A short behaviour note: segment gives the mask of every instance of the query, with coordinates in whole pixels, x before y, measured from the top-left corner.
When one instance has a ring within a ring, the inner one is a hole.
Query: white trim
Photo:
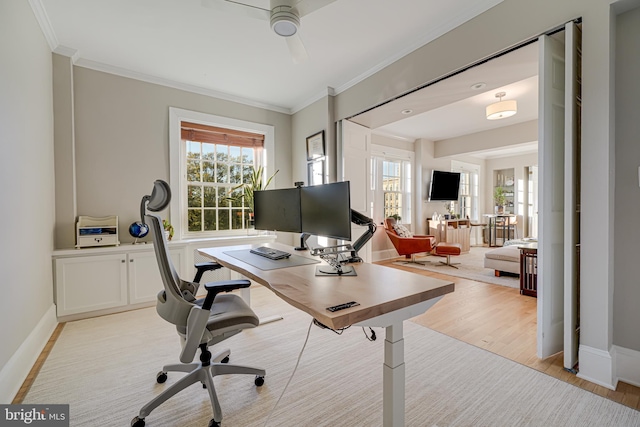
[[[394,249],[383,249],[385,250],[373,251],[372,252],[372,263],[383,261],[396,258],[399,256],[396,250]]]
[[[18,392],[23,383],[58,324],[56,317],[56,307],[53,303],[31,332],[27,338],[4,366],[0,372],[0,403],[11,403]]]
[[[614,375],[615,370],[614,359],[611,355],[610,352],[580,344],[579,349],[579,370],[577,377],[584,379],[612,390],[616,390],[617,380]]]
[[[185,177],[186,171],[180,160],[182,147],[180,133],[180,121],[186,121],[244,131],[259,133],[265,136],[264,145],[264,156],[262,163],[268,177],[275,172],[275,130],[274,126],[193,111],[173,107],[169,107],[169,148],[170,176],[169,183],[176,193],[172,198],[170,206],[170,216],[177,240],[184,239],[184,226],[181,213],[187,209],[184,205],[186,198],[182,194],[181,177]],[[232,236],[237,233],[229,232],[228,235]],[[224,237],[220,234],[211,237]],[[277,181],[277,176],[273,180]]]
[[[59,45],[52,51],[55,53],[64,56],[69,57],[71,60],[72,64],[76,64],[80,57],[80,52],[77,50],[66,46],[60,45]]]
[[[163,86],[203,95],[250,106],[287,114],[291,114],[291,109],[264,103],[257,101],[197,86],[179,82],[142,73],[98,62],[80,58],[75,64],[81,67],[116,75]]]
[[[615,373],[616,375],[616,379],[635,386],[640,387],[640,351],[638,351],[614,345],[612,348],[612,352],[616,369]]]
[[[58,47],[58,41],[48,16],[44,7],[41,0],[28,0],[37,21],[46,40],[52,52]]]

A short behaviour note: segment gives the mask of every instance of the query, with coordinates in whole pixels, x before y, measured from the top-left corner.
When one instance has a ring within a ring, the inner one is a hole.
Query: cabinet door
[[[85,257],[55,259],[56,275],[56,297],[57,315],[61,316],[115,307],[127,305],[127,281],[126,254],[110,254]]]
[[[129,299],[129,304],[134,304],[146,302],[155,301],[158,293],[163,289],[163,284],[154,252],[143,252],[128,255]],[[174,249],[170,249],[169,254],[179,275],[181,273],[182,250]]]

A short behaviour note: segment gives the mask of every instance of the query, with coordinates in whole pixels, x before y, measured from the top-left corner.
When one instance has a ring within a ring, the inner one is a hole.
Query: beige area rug
[[[406,371],[406,426],[576,426],[640,426],[640,412],[614,402],[473,346],[461,342],[408,321],[404,323]],[[68,323],[25,399],[25,403],[69,403],[72,426],[127,426],[145,403],[180,376],[175,372],[163,386],[155,383],[155,375],[164,363],[177,363],[179,344],[173,327],[159,318],[152,308]],[[377,328],[378,340],[369,343],[360,328],[352,327],[340,336],[314,326],[297,372],[268,426],[380,426],[382,422],[382,366],[384,331]],[[231,362],[266,367],[266,384],[260,388],[255,387],[251,376],[216,377],[216,387],[224,414],[223,427],[245,427],[262,426],[289,378],[305,338],[311,318],[283,302],[264,288],[253,286],[251,303],[260,316],[282,313],[285,319],[249,330],[226,341],[232,349]],[[149,427],[205,427],[212,416],[206,391],[195,384],[166,402],[145,419]]]
[[[496,277],[493,269],[488,269],[484,267],[484,253],[496,248],[480,247],[472,247],[469,253],[451,257],[451,263],[460,263],[457,269],[447,266],[441,266],[440,261],[446,261],[446,257],[434,256],[416,257],[416,260],[424,264],[407,263],[400,261],[394,262],[394,264],[407,266],[413,268],[435,272],[477,281],[515,288],[519,288],[519,280],[518,276],[506,276]]]

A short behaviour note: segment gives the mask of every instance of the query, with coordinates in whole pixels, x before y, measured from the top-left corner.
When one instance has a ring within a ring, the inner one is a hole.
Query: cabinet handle
[[[125,260],[123,259],[122,258],[121,263],[125,263]]]
[[[133,263],[135,261],[132,259],[130,259],[130,263]]]

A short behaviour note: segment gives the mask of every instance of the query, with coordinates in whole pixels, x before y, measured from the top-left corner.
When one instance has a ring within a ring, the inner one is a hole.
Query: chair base
[[[201,382],[206,388],[209,393],[213,414],[213,421],[220,423],[222,419],[222,411],[215,390],[213,379],[216,375],[237,374],[249,374],[264,377],[267,372],[263,369],[224,363],[220,362],[230,356],[230,350],[226,349],[211,357],[212,362],[208,365],[204,365],[201,363],[179,364],[165,365],[161,373],[172,372],[183,372],[188,374],[169,387],[140,409],[138,418],[142,420],[152,412],[156,408],[176,394],[197,382]],[[258,385],[257,379],[255,384]]]
[[[447,260],[446,262],[442,261],[439,261],[439,264],[436,264],[436,266],[447,266],[452,267],[456,269],[458,269],[457,265],[460,265],[460,263],[452,263],[450,257],[451,259],[451,255],[447,255]]]

